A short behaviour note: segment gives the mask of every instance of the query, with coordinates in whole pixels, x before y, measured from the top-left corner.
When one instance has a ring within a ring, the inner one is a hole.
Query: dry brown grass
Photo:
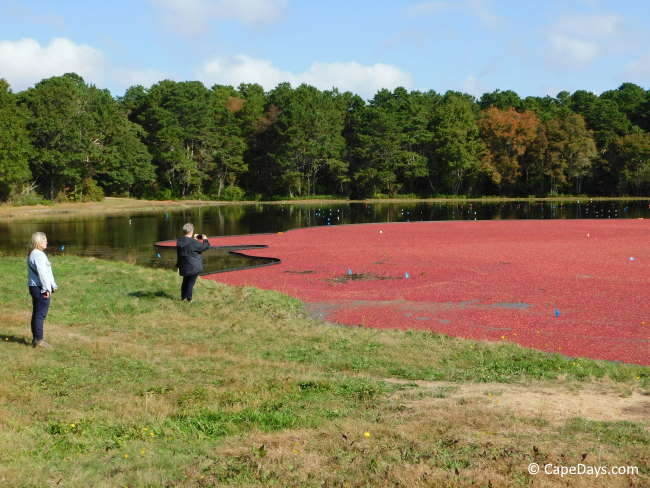
[[[86,216],[99,215],[113,215],[122,213],[143,212],[149,212],[180,209],[202,206],[232,205],[232,202],[193,200],[172,201],[168,200],[161,201],[155,200],[142,200],[127,198],[108,197],[98,202],[79,202],[59,203],[52,205],[36,205],[20,206],[0,205],[0,220],[10,220],[14,221],[27,219],[72,218],[82,215]]]
[[[650,427],[650,418],[625,409],[620,402],[614,407],[609,404],[614,398],[628,405],[643,404],[644,400],[634,396],[622,399],[605,384],[577,393],[555,385],[541,384],[532,386],[538,394],[554,395],[557,401],[555,408],[544,409],[542,417],[530,416],[540,413],[529,409],[527,401],[517,402],[512,400],[528,389],[522,385],[464,385],[443,398],[436,397],[442,383],[427,383],[416,389],[401,390],[393,395],[375,419],[363,421],[342,421],[317,430],[297,430],[271,434],[255,433],[242,440],[234,438],[215,450],[211,464],[188,470],[184,486],[215,486],[220,483],[231,483],[240,486],[267,486],[278,482],[288,486],[317,486],[466,487],[470,486],[515,487],[647,487],[648,476],[557,476],[541,474],[530,476],[526,469],[530,462],[567,466],[579,464],[616,466],[629,464],[618,447],[599,442],[596,438],[584,436],[569,440],[561,429],[572,414],[562,403],[594,402],[587,414],[594,420],[610,418],[615,411],[624,415],[620,420],[642,421]],[[638,452],[642,459],[650,463],[650,454]],[[426,394],[424,398],[412,399],[415,391]],[[433,391],[435,397],[425,397]]]
[[[446,382],[408,381],[390,378],[385,381],[401,384],[415,384],[425,391],[432,393],[450,391],[443,395],[448,398],[471,398],[489,408],[510,409],[518,416],[545,419],[552,423],[559,423],[577,417],[600,421],[626,421],[644,423],[650,428],[650,397],[625,386],[604,380],[597,383],[584,384],[572,382],[548,384],[544,383],[520,385],[516,384],[490,383],[466,383],[462,384]],[[427,397],[420,401],[425,404],[438,401]]]

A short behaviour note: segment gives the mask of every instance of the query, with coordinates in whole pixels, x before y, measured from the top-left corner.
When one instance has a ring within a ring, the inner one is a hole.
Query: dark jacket
[[[210,248],[210,244],[206,238],[202,242],[192,238],[184,236],[177,240],[177,261],[176,265],[179,269],[179,274],[182,276],[188,276],[198,274],[203,271],[203,262],[201,254],[204,251]]]

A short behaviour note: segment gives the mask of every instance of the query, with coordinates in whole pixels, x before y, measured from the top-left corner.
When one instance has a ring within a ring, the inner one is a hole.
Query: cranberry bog
[[[279,291],[303,300],[313,315],[328,321],[350,326],[423,330],[479,340],[514,342],[526,347],[577,357],[650,365],[650,229],[648,219],[611,220],[558,220],[450,221],[348,225],[304,228],[283,233],[211,238],[211,245],[238,246],[263,245],[267,247],[242,251],[245,255],[280,259],[276,265],[206,275],[205,278],[237,286],[252,286]]]

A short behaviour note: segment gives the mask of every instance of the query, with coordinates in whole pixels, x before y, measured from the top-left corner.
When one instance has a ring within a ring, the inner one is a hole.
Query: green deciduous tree
[[[620,168],[619,189],[623,194],[646,195],[650,194],[650,134],[640,131],[634,133],[620,138],[614,143],[613,152],[620,163]]]
[[[148,151],[141,139],[142,129],[128,120],[126,113],[109,92],[86,84],[82,78],[73,73],[40,81],[35,87],[20,94],[20,100],[30,113],[28,129],[34,150],[30,165],[40,187],[53,199],[60,194],[76,199],[99,198],[102,194],[100,187],[109,193],[141,195],[142,190],[153,181],[153,170]]]
[[[248,167],[244,160],[244,155],[246,148],[246,142],[237,114],[244,109],[246,102],[235,89],[229,86],[223,86],[215,85],[211,91],[212,115],[204,141],[205,147],[214,163],[210,176],[211,182],[211,189],[210,194],[218,199],[222,198],[224,190],[228,187],[236,187],[240,176],[247,171]]]
[[[550,163],[547,175],[551,177],[551,188],[556,191],[558,186],[566,186],[569,180],[573,180],[575,184],[574,189],[576,193],[581,194],[583,180],[590,174],[593,162],[598,156],[595,143],[591,131],[587,129],[583,116],[576,114],[568,114],[564,117],[550,120],[546,125],[548,144],[548,159]]]
[[[214,124],[210,91],[200,82],[179,82],[164,80],[152,86],[148,91],[142,107],[137,112],[147,134],[147,142],[152,154],[161,187],[170,189],[173,195],[184,197],[196,192],[200,192],[214,167],[213,155],[207,148],[211,144],[206,139],[210,130]],[[129,97],[135,99],[140,95],[136,92]]]
[[[309,195],[315,193],[318,181],[326,170],[341,171],[345,166],[342,157],[345,140],[342,135],[344,124],[344,114],[337,100],[338,92],[322,91],[308,85],[301,85],[293,91],[288,84],[281,84],[269,94],[269,101],[280,109],[277,119],[270,128],[271,133],[278,143],[269,156],[278,169],[278,173],[283,191],[290,195]]]
[[[27,113],[16,104],[16,98],[11,92],[8,84],[4,79],[0,79],[0,201],[5,201],[13,191],[30,180],[31,174],[29,167],[29,156],[32,150],[26,129]]]
[[[473,177],[479,169],[482,156],[485,148],[481,139],[477,123],[478,115],[478,108],[472,97],[455,92],[447,92],[434,107],[430,124],[430,129],[432,133],[431,144],[431,150],[429,154],[429,181],[432,190],[435,194],[436,186],[441,186],[456,195],[460,192],[464,184],[469,186]],[[440,185],[436,185],[436,180],[440,180]]]
[[[502,110],[513,108],[519,111],[524,108],[524,103],[516,92],[509,90],[502,91],[498,89],[490,93],[485,93],[480,99],[479,103],[481,110],[491,107],[495,107]]]
[[[30,112],[28,130],[35,150],[30,165],[34,176],[41,190],[53,199],[61,192],[81,185],[90,172],[89,155],[93,151],[92,144],[93,138],[89,130],[93,123],[87,108],[86,86],[82,78],[75,74],[67,74],[63,76],[49,78],[38,83],[32,88],[20,94],[20,101]]]
[[[600,99],[610,100],[615,102],[620,111],[624,113],[631,123],[640,126],[644,125],[647,115],[645,112],[645,103],[649,100],[648,96],[648,92],[638,85],[631,83],[623,83],[615,90],[611,90],[604,92],[600,95]]]
[[[432,93],[424,94],[417,92],[408,93],[404,88],[397,88],[392,93],[387,90],[380,90],[370,102],[364,114],[358,134],[359,145],[357,151],[359,166],[355,168],[353,176],[357,184],[359,195],[372,195],[378,193],[396,194],[404,188],[415,188],[419,181],[425,181],[429,173],[425,151],[430,141],[431,134],[428,128],[430,116],[436,95]]]

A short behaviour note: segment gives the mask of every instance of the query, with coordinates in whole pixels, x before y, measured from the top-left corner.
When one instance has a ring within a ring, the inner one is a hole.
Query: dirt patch
[[[201,206],[209,206],[232,205],[232,202],[221,202],[196,200],[174,201],[167,200],[163,201],[141,200],[126,198],[107,197],[103,201],[97,202],[71,203],[63,203],[48,205],[10,206],[6,205],[0,207],[0,220],[16,220],[58,218],[71,218],[83,215],[111,215],[136,212],[150,212],[165,210],[176,210]]]
[[[337,283],[344,283],[350,281],[365,281],[386,280],[390,280],[401,279],[401,277],[386,276],[382,275],[378,275],[374,273],[351,273],[324,280],[327,281]]]
[[[200,478],[200,485],[225,484],[241,479],[251,480],[246,486],[322,486],[467,487],[471,486],[510,487],[533,486],[539,488],[562,487],[617,487],[646,486],[647,475],[637,475],[596,478],[588,476],[564,478],[542,474],[534,476],[528,474],[527,467],[531,462],[567,466],[582,463],[589,465],[645,465],[646,455],[636,446],[609,446],[600,442],[595,436],[569,437],[559,428],[550,427],[542,419],[513,415],[511,407],[502,405],[491,409],[486,392],[500,390],[500,400],[525,390],[525,386],[496,384],[468,385],[437,382],[417,382],[420,388],[408,388],[395,392],[388,403],[366,412],[365,418],[344,419],[313,429],[274,433],[254,433],[245,437],[226,441],[215,449],[214,462],[187,473],[189,479]],[[440,394],[410,402],[409,394],[427,389],[434,390]],[[549,385],[535,386],[535,393],[556,392],[563,386]],[[381,418],[380,423],[369,419]],[[389,379],[399,383],[413,383]]]
[[[568,387],[556,386],[531,386],[497,383],[463,384],[444,382],[410,381],[398,379],[387,379],[386,382],[402,384],[415,384],[422,390],[430,392],[431,395],[416,402],[432,403],[441,397],[456,401],[462,398],[478,401],[490,408],[499,410],[506,409],[511,410],[517,417],[531,417],[544,419],[552,423],[562,424],[569,419],[577,417],[598,421],[626,421],[640,423],[650,428],[650,397],[636,391],[628,392],[606,388],[600,389],[592,386],[575,391]],[[441,391],[447,392],[444,396],[439,395]]]

